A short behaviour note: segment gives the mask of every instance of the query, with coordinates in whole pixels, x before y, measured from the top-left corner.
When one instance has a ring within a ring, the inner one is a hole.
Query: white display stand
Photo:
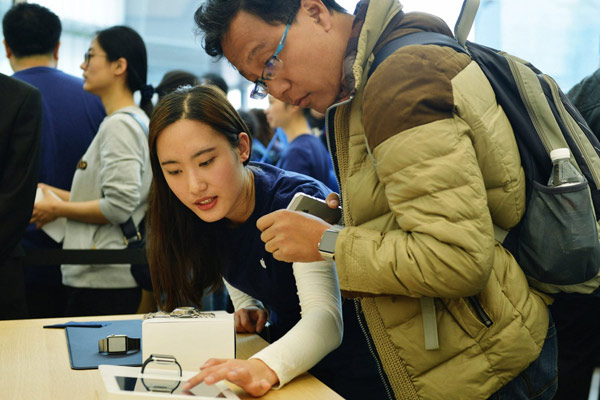
[[[226,358],[231,359],[235,358],[235,329],[234,316],[224,311],[213,311],[211,312],[201,312],[199,316],[186,318],[176,317],[166,317],[145,319],[142,324],[142,359],[146,359],[152,354],[166,354],[173,355],[180,364],[183,370],[196,371],[210,358]]]
[[[194,376],[197,372],[183,371],[181,377],[176,374],[141,374],[141,367],[127,367],[108,365],[99,365],[99,370],[104,384],[100,394],[100,400],[129,400],[146,398],[147,399],[166,399],[170,400],[191,398],[207,400],[218,399],[240,399],[223,381],[211,385],[200,384],[188,391],[183,391],[181,388],[184,382]],[[147,387],[154,388],[166,387],[167,389],[161,392],[151,391]],[[172,387],[173,392],[169,393]]]

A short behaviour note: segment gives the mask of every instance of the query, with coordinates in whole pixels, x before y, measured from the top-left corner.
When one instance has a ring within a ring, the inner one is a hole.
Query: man
[[[326,149],[318,137],[314,135],[305,115],[305,109],[288,104],[269,96],[269,106],[266,111],[267,120],[272,129],[281,128],[286,136],[288,144],[282,153],[277,165],[280,168],[310,176],[322,182],[335,192],[339,191],[335,176],[332,169],[331,160]]]
[[[525,185],[513,131],[482,71],[468,56],[440,46],[406,46],[390,56],[367,78],[374,54],[393,38],[420,31],[435,31],[451,36],[451,31],[439,18],[420,13],[404,14],[397,0],[361,1],[352,17],[331,0],[243,1],[209,0],[196,11],[195,20],[204,34],[204,48],[212,56],[224,55],[245,78],[255,82],[254,97],[268,93],[285,102],[327,113],[331,154],[340,180],[345,226],[334,227],[303,213],[279,210],[257,221],[265,246],[277,259],[289,261],[314,261],[333,256],[343,296],[356,298],[357,312],[361,313],[392,395],[400,399],[476,399],[499,398],[522,399],[551,399],[556,389],[556,341],[553,324],[549,324],[548,299],[531,290],[516,260],[494,238],[494,224],[508,230],[518,223],[524,212]]]
[[[0,231],[0,319],[9,319],[28,318],[21,260],[23,251],[19,244],[20,239],[28,224],[32,211],[40,164],[41,120],[41,100],[39,91],[30,85],[0,74],[0,93],[11,95],[0,96],[0,167],[0,220],[2,224]]]
[[[595,135],[600,138],[600,69],[598,69],[571,88],[567,94],[571,101],[577,108]]]
[[[600,308],[600,297],[568,293],[555,295],[555,300],[551,307],[552,313],[555,319],[559,342],[558,366],[559,370],[559,388],[555,397],[556,400],[583,400],[588,398],[594,369],[600,364],[600,338],[597,333],[600,329],[600,318],[597,313]],[[586,121],[594,134],[600,139],[600,68],[585,78],[568,91],[567,95]]]
[[[61,22],[55,14],[46,8],[36,4],[18,3],[6,12],[3,19],[4,47],[15,77],[38,88],[42,96],[42,157],[39,181],[69,191],[77,164],[89,145],[105,115],[104,109],[98,97],[84,91],[82,79],[71,76],[57,69],[61,30]],[[25,266],[25,276],[30,317],[53,317],[62,315],[65,307],[66,293],[61,281],[60,269],[58,265],[52,266]],[[28,248],[61,248],[62,246],[40,230],[36,231],[32,224],[27,230],[23,238],[23,247]]]

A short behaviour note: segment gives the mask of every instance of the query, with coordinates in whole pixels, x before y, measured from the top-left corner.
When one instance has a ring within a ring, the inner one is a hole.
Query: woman
[[[334,268],[326,262],[305,264],[300,267],[277,261],[263,248],[256,222],[259,217],[276,209],[285,208],[296,192],[302,192],[323,198],[330,192],[323,184],[307,176],[289,173],[267,164],[249,163],[251,140],[244,122],[222,93],[209,86],[179,89],[160,100],[150,124],[150,158],[155,178],[150,197],[149,216],[151,232],[149,258],[156,298],[162,309],[171,310],[178,306],[200,304],[204,289],[218,287],[222,278],[227,283],[235,310],[236,332],[260,332],[269,319],[272,344],[248,360],[209,360],[201,368],[201,372],[187,383],[187,388],[202,381],[211,384],[224,378],[242,387],[250,394],[260,396],[273,387],[280,387],[296,376],[308,370],[346,398],[387,398],[364,336],[360,329],[353,303],[347,302],[340,306],[339,288]]]
[[[281,128],[285,134],[288,143],[276,165],[280,168],[310,176],[324,183],[335,192],[339,191],[330,156],[326,148],[315,134],[308,121],[306,114],[307,110],[295,105],[287,104],[269,95],[269,106],[266,110],[267,120],[272,129]]]
[[[36,223],[38,228],[59,217],[67,217],[63,249],[121,249],[127,247],[121,225],[131,220],[135,229],[143,219],[147,205],[147,198],[152,178],[149,161],[146,133],[153,89],[146,84],[147,70],[147,58],[145,45],[141,37],[133,29],[123,26],[116,26],[98,32],[85,55],[81,68],[84,72],[84,89],[99,96],[107,112],[107,116],[100,125],[98,132],[77,166],[73,181],[71,192],[40,184],[45,198],[35,204],[31,222]],[[66,316],[135,313],[140,302],[141,292],[132,275],[128,264],[112,264],[108,265],[61,265],[63,283],[69,288]],[[133,92],[141,90],[141,103],[139,108],[134,101]],[[54,192],[61,200],[54,198],[50,192]]]

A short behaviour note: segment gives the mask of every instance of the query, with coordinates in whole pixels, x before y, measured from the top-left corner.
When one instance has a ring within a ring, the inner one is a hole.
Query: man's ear
[[[58,61],[59,47],[60,49],[61,42],[59,41],[56,46],[53,52],[53,57],[55,61]]]
[[[9,60],[12,55],[12,52],[10,48],[7,44],[6,40],[3,40],[3,43],[5,48],[6,56]]]
[[[327,32],[331,27],[331,15],[329,11],[326,7],[321,0],[301,0],[301,5],[299,11],[303,11],[316,23],[321,25]]]

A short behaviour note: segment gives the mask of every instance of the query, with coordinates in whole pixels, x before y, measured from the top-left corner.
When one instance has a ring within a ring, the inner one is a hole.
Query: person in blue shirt
[[[210,86],[179,88],[157,103],[150,124],[149,144],[151,164],[154,178],[148,212],[151,231],[148,256],[156,299],[161,309],[169,311],[177,307],[199,305],[206,288],[216,289],[224,281],[230,293],[235,309],[236,332],[263,332],[268,320],[270,345],[247,360],[210,359],[200,367],[200,373],[183,386],[188,388],[202,382],[209,384],[225,379],[237,384],[253,396],[260,396],[272,388],[278,388],[307,370],[345,398],[387,398],[375,359],[369,351],[370,338],[360,326],[360,311],[351,300],[342,303],[334,265],[329,261],[293,264],[277,261],[264,247],[256,222],[262,216],[278,209],[285,208],[296,193],[301,192],[323,199],[331,192],[325,185],[307,176],[285,171],[267,164],[249,162],[252,144],[246,124],[220,91]]]
[[[312,177],[322,182],[335,192],[339,192],[337,181],[333,173],[333,167],[330,156],[316,134],[314,134],[305,115],[306,110],[298,106],[291,105],[269,96],[269,106],[266,111],[267,119],[272,129],[281,128],[286,135],[288,143],[282,154],[277,166],[286,170],[304,174]],[[315,129],[320,135],[320,128]]]
[[[99,97],[83,90],[83,80],[60,71],[57,67],[60,46],[61,22],[58,16],[48,9],[37,4],[19,3],[8,10],[3,19],[4,44],[7,57],[14,72],[13,77],[28,83],[35,87],[41,92],[42,102],[42,155],[39,182],[69,191],[78,162],[90,144],[106,114]],[[66,289],[61,283],[60,265],[25,266],[25,278],[29,315],[33,318],[57,317],[62,315],[66,302]],[[23,236],[22,242],[23,248],[62,248],[61,244],[56,242],[41,230],[36,230],[32,223]]]

